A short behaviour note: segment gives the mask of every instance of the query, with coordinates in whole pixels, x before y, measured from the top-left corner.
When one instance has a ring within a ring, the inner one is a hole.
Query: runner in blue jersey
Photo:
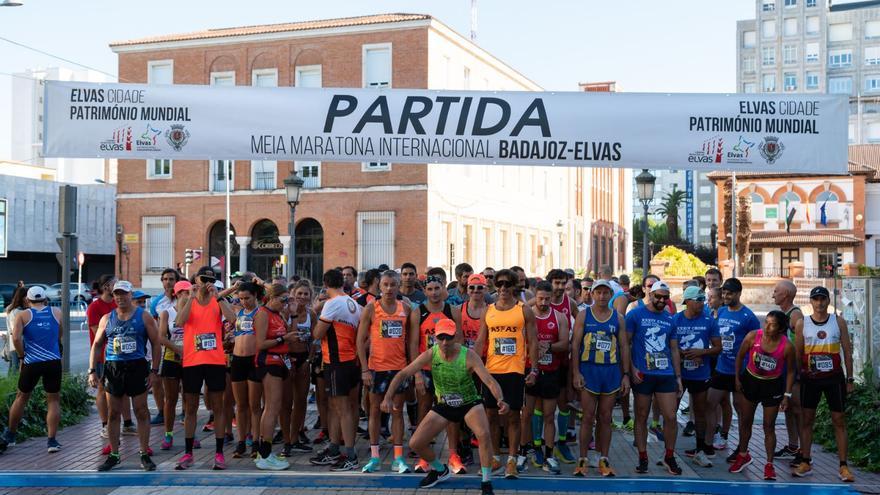
[[[61,314],[60,309],[48,307],[45,291],[42,287],[34,286],[28,289],[26,297],[29,302],[29,308],[18,313],[13,323],[10,338],[21,364],[16,397],[10,409],[8,428],[0,444],[0,452],[5,451],[8,446],[14,446],[16,432],[33,390],[41,378],[47,399],[47,414],[46,419],[48,439],[48,453],[58,452],[61,446],[55,438],[60,418],[60,393],[62,372],[60,340],[62,335]]]
[[[681,475],[682,471],[673,457],[677,433],[676,410],[677,398],[681,393],[680,359],[672,316],[666,310],[670,292],[668,285],[659,280],[650,287],[649,304],[630,311],[626,317],[626,329],[632,341],[631,366],[631,378],[635,401],[635,436],[640,458],[636,471],[641,474],[648,473],[647,440],[647,420],[651,409],[652,397],[655,397],[664,420],[663,433],[666,450],[662,463],[670,474]]]
[[[696,436],[696,450],[685,450],[685,455],[692,457],[695,463],[704,467],[712,467],[712,462],[708,459],[716,455],[710,441],[707,445],[705,439],[707,426],[706,421],[706,396],[710,383],[711,371],[710,358],[721,352],[721,342],[717,325],[714,319],[704,313],[706,295],[695,285],[684,290],[683,303],[686,308],[673,317],[678,343],[682,357],[681,371],[683,388],[690,393],[689,407],[694,416]]]
[[[735,410],[739,411],[740,403],[743,398],[741,393],[735,391],[735,362],[737,354],[744,338],[751,331],[761,329],[761,324],[752,311],[741,303],[742,285],[738,279],[730,278],[725,281],[721,288],[723,305],[719,310],[717,322],[721,339],[722,350],[717,360],[716,373],[712,378],[708,398],[708,415],[707,420],[711,425],[716,421],[715,412],[716,406],[724,401],[733,393],[734,398],[733,405]],[[724,420],[721,435],[725,443],[720,448],[725,448],[731,422]],[[732,463],[736,458],[738,448],[728,456],[728,462]],[[705,436],[710,437],[708,430]]]

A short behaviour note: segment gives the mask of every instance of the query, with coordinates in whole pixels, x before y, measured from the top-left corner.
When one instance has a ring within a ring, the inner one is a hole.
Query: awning
[[[860,245],[863,241],[857,237],[853,236],[851,231],[839,232],[831,232],[787,233],[784,231],[757,231],[752,233],[750,241],[750,246],[757,247],[790,247],[835,246],[855,246]]]

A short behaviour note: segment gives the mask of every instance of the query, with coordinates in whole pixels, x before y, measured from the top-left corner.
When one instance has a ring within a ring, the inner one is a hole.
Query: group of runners
[[[554,269],[532,286],[521,267],[476,273],[466,262],[455,267],[451,285],[443,268],[432,268],[420,277],[415,265],[406,262],[397,271],[383,266],[360,274],[351,266],[328,270],[317,287],[308,281],[262,280],[248,272],[224,289],[211,268],[203,266],[190,281],[171,268],[161,275],[164,292],[150,303],[126,281],[106,275],[97,282],[99,295],[88,309],[91,342],[89,383],[98,389],[97,406],[107,444],[99,472],[118,466],[120,434],[139,435],[141,468],[156,470],[149,443],[151,424],[165,427],[161,450],[172,450],[178,398],[182,394],[185,451],[175,464],[180,471],[193,466],[200,401],[212,412],[204,431],[214,430],[215,444],[214,469],[226,469],[224,446],[234,444],[233,457],[251,457],[260,470],[287,470],[292,454],[313,454],[309,463],[339,471],[382,472],[383,437],[391,440],[390,472],[425,472],[420,487],[432,487],[478,462],[482,493],[492,493],[492,475],[515,479],[530,466],[557,475],[563,464],[574,464],[574,476],[586,476],[592,468],[603,478],[617,475],[609,457],[615,405],[622,407],[621,428],[632,428],[638,453],[637,473],[649,472],[647,445],[649,433],[665,444],[659,464],[671,475],[683,474],[676,457],[677,413],[684,397],[691,417],[684,434],[695,435],[695,448],[680,452],[699,466],[711,467],[717,451],[727,449],[733,409],[739,418],[739,440],[727,458],[730,472],[740,472],[752,462],[748,446],[756,408],[762,406],[766,456],[764,479],[775,480],[774,458],[790,457],[793,476],[810,476],[812,433],[817,405],[823,395],[831,412],[840,459],[840,480],[854,481],[846,462],[845,396],[853,387],[851,344],[844,319],[828,312],[829,292],[822,286],[810,291],[811,315],[805,317],[793,303],[796,290],[789,281],[779,282],[772,297],[780,309],[769,312],[763,323],[740,300],[744,287],[735,277],[724,281],[716,268],[684,284],[681,312],[671,300],[672,287],[650,274],[637,287],[603,267],[596,279],[577,279],[571,270]],[[60,416],[61,318],[40,287],[32,287],[10,326],[15,351],[22,360],[18,392],[0,448],[12,447],[23,410],[40,378],[48,399],[48,452],[62,449],[55,437]],[[317,437],[309,438],[305,422],[311,384],[318,412]],[[787,417],[788,443],[777,451],[774,420],[781,409]],[[448,445],[447,462],[439,460],[431,443],[445,431]],[[359,459],[355,449],[359,433],[369,438],[369,459]],[[159,411],[152,419],[147,406],[147,391],[153,392]],[[362,414],[367,419],[367,431],[358,431]],[[407,422],[411,429],[406,456]]]

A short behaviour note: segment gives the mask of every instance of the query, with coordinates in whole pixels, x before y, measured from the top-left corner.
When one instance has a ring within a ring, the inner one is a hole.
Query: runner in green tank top
[[[490,495],[494,493],[491,481],[492,449],[488,418],[482,403],[482,397],[476,390],[471,374],[475,373],[489,389],[498,402],[499,414],[506,414],[508,407],[499,384],[490,374],[477,354],[456,342],[457,330],[454,320],[445,319],[439,321],[435,328],[436,345],[418,356],[393,378],[381,406],[382,411],[392,413],[394,392],[403,383],[427,365],[431,365],[437,403],[420,422],[410,441],[410,448],[431,465],[431,471],[420,483],[420,488],[429,488],[451,477],[451,470],[437,459],[429,443],[450,424],[464,422],[472,431],[478,440],[482,479],[481,490],[483,495]],[[420,382],[416,384],[419,395],[424,393],[424,384]]]

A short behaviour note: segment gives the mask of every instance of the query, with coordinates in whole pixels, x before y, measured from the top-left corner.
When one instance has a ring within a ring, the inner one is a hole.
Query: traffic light
[[[189,265],[193,263],[193,250],[191,249],[186,249],[185,252],[185,264]]]
[[[835,254],[835,268],[839,270],[842,266],[842,253],[838,251]]]

